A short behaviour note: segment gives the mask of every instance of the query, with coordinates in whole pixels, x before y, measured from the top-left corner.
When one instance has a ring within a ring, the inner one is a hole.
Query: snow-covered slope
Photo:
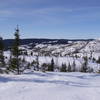
[[[30,63],[34,60],[36,60],[36,55],[40,56],[38,57],[39,61],[39,66],[42,67],[40,66],[44,63],[51,63],[51,60],[53,57],[54,61],[54,62],[57,67],[61,67],[63,65],[61,64],[66,64],[68,66],[69,62],[72,66],[73,61],[75,61],[76,66],[79,72],[81,65],[82,67],[83,60],[83,56],[87,56],[92,58],[88,60],[88,66],[94,69],[94,72],[98,72],[96,71],[100,69],[100,64],[97,64],[95,60],[93,63],[92,59],[95,58],[97,60],[100,55],[100,40],[96,39],[97,40],[87,41],[69,41],[68,44],[56,44],[52,45],[52,43],[50,43],[54,41],[50,41],[49,43],[44,43],[46,44],[42,43],[38,44],[36,43],[34,47],[32,47],[33,44],[32,43],[27,45],[21,45],[20,48],[24,51],[22,52],[26,52],[27,50],[27,55],[22,56],[22,58],[24,57],[26,61],[30,62]],[[7,56],[9,58],[10,53],[11,52],[7,51],[5,52],[5,56]],[[32,52],[32,56],[31,54]]]
[[[91,52],[97,54],[97,56],[99,52],[100,54],[100,40],[96,39],[97,40],[87,41],[73,41],[75,42],[71,41],[73,42],[70,41],[66,44],[56,44],[52,45],[51,41],[50,43],[43,44],[45,43],[36,44],[34,45],[36,46],[32,47],[31,48],[32,42],[31,45],[24,45],[20,47],[24,50],[27,50],[30,54],[30,52],[34,52],[34,54],[36,53],[37,55],[37,51],[41,56],[64,56],[74,54],[82,53],[82,54],[84,53],[91,54]]]
[[[100,75],[98,74],[79,73],[60,73],[56,72],[48,73],[35,72],[32,72],[21,75],[0,75],[0,100],[99,100],[100,98]]]

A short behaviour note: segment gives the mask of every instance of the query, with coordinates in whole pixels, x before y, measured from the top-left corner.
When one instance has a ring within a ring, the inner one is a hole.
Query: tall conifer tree
[[[12,56],[11,57],[10,70],[12,70],[16,72],[18,73],[16,74],[20,74],[20,61],[21,61],[19,57],[20,55],[20,51],[19,47],[20,43],[19,30],[18,25],[15,31],[15,35],[14,33],[15,38],[14,43],[11,50],[11,54]]]
[[[4,47],[3,40],[0,36],[0,67],[4,67],[5,63],[4,58]]]

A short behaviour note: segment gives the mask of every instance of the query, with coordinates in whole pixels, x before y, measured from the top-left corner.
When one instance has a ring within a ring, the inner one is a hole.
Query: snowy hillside
[[[94,68],[93,69],[94,71],[92,72],[98,72],[96,71],[100,69],[100,64],[96,63],[97,62],[92,60],[94,57],[97,60],[100,56],[100,40],[96,39],[97,40],[87,41],[68,41],[68,43],[66,44],[53,44],[52,46],[52,42],[57,42],[55,41],[51,41],[44,43],[45,42],[38,44],[36,43],[34,47],[33,44],[34,43],[32,43],[25,45],[21,45],[20,48],[25,54],[20,57],[23,58],[28,62],[31,63],[36,60],[36,56],[38,55],[39,67],[41,67],[43,63],[49,64],[50,63],[52,58],[54,59],[55,66],[57,67],[61,67],[63,65],[61,64],[66,64],[68,66],[69,62],[72,66],[74,60],[76,65],[77,70],[75,71],[80,71],[80,67],[82,66],[83,61],[83,57],[86,56],[91,59],[88,60],[88,67]],[[5,52],[5,56],[9,58],[10,53],[11,52],[7,51]]]
[[[100,76],[99,74],[95,74],[79,73],[66,73],[50,72],[46,73],[38,72],[28,72],[28,73],[20,75],[0,75],[0,100],[99,100],[100,98]]]
[[[20,70],[16,70],[16,59],[11,57],[15,57],[12,52],[11,50],[4,51],[4,56],[5,66],[1,68],[0,81],[0,100],[99,100],[100,96],[100,59],[98,59],[100,56],[100,40],[94,40],[92,41],[68,41],[68,43],[64,44],[56,44],[57,41],[49,41],[45,43],[44,42],[40,43],[32,43],[25,45],[20,45],[18,48],[20,52],[19,51],[18,58],[18,64],[17,68]]]
[[[81,54],[79,53],[83,54],[86,53],[90,55],[91,55],[91,51],[94,55],[94,53],[98,55],[99,52],[100,54],[100,40],[96,39],[97,40],[85,41],[68,41],[68,43],[66,44],[51,44],[56,41],[50,41],[46,43],[42,42],[44,43],[41,43],[37,44],[39,43],[34,44],[35,46],[31,46],[34,45],[31,43],[27,45],[23,45],[20,47],[24,50],[27,50],[30,54],[30,52],[34,52],[34,54],[38,52],[40,56],[64,56],[74,54]]]

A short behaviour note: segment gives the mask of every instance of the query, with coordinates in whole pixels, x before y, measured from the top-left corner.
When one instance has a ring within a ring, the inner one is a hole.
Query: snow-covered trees
[[[75,72],[76,70],[76,66],[75,59],[72,64],[72,69],[71,67],[72,72]]]
[[[7,54],[8,55],[4,57],[4,53],[5,55],[6,53],[7,52],[3,53],[4,51],[3,39],[1,37],[0,40],[0,70],[4,68],[4,67],[7,68],[7,71],[10,71],[14,73],[21,74],[24,70],[29,69],[36,71],[40,71],[44,72],[47,71],[51,71],[70,72],[80,71],[81,72],[93,72],[93,68],[96,69],[93,67],[92,69],[91,65],[93,64],[93,66],[98,65],[99,68],[100,64],[100,57],[95,57],[95,52],[90,52],[88,55],[87,52],[82,51],[80,52],[74,52],[70,53],[70,48],[72,48],[68,45],[69,46],[63,45],[65,46],[62,46],[57,47],[59,45],[54,45],[53,44],[53,49],[51,44],[50,46],[51,41],[49,44],[49,45],[44,45],[46,44],[42,42],[42,45],[37,43],[38,42],[34,43],[33,42],[34,46],[30,48],[30,45],[25,43],[25,45],[21,45],[20,47],[20,39],[18,26],[17,28],[14,35],[15,35],[14,43],[12,39],[13,44],[11,48],[9,46],[11,53]],[[67,48],[64,51],[64,54],[62,54],[62,52],[65,47],[66,46]],[[44,59],[44,56],[46,56],[48,57]],[[68,47],[68,52],[67,54],[67,49]],[[74,45],[72,42],[71,45]],[[58,48],[56,50],[55,46],[56,47]],[[62,51],[58,50],[61,49]],[[8,49],[7,53],[9,51]],[[41,59],[42,57],[43,59],[43,60]],[[55,52],[50,52],[53,51]],[[75,47],[74,49],[76,49]],[[7,60],[6,58],[7,56]]]
[[[87,72],[88,68],[88,60],[87,56],[82,58],[84,59],[82,60],[84,60],[81,67],[81,72]]]

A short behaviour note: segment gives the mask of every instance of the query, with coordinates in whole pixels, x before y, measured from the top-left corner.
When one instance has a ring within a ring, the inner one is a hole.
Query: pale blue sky
[[[4,37],[5,38],[13,38],[14,29],[15,29],[17,24],[19,25],[20,29],[20,34],[22,38],[62,38],[66,39],[71,38],[99,38],[100,36],[100,0],[0,0],[0,35]]]

